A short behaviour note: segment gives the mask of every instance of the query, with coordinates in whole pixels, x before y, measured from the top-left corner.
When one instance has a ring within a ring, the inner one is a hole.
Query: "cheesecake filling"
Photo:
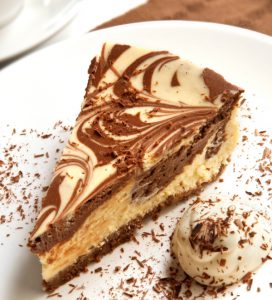
[[[224,138],[217,153],[207,159],[206,155],[210,148],[214,146],[214,141],[218,131],[214,132],[209,138],[205,146],[200,153],[196,154],[188,164],[183,167],[180,173],[176,175],[174,179],[155,194],[151,194],[143,199],[133,200],[133,194],[137,185],[136,178],[131,178],[122,189],[95,210],[95,214],[91,214],[72,237],[68,241],[60,243],[51,248],[48,252],[39,255],[42,266],[44,280],[50,282],[59,272],[72,265],[77,263],[79,257],[89,254],[107,242],[108,237],[130,221],[146,215],[153,209],[164,203],[170,196],[177,200],[185,193],[196,189],[203,184],[212,181],[226,164],[237,142],[238,132],[238,128],[236,118],[236,111],[234,110],[230,119],[224,127]]]

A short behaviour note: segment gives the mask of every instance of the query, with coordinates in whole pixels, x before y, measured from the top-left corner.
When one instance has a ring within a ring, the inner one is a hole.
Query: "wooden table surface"
[[[254,30],[270,35],[272,35],[272,0],[149,0],[148,2],[130,11],[125,14],[103,24],[95,29],[117,25],[136,22],[154,20],[189,20],[214,22],[238,26]]]

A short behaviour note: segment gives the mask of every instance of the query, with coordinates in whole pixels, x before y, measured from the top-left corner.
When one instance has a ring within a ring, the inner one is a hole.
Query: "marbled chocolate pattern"
[[[238,88],[228,83],[218,74],[210,70],[197,67],[188,61],[184,60],[165,51],[151,51],[124,45],[111,45],[105,44],[102,49],[100,57],[93,59],[89,70],[90,76],[82,109],[67,145],[64,150],[61,158],[56,167],[54,176],[46,196],[43,200],[42,209],[31,238],[34,239],[46,231],[48,225],[58,221],[68,216],[79,206],[89,200],[97,193],[122,177],[129,176],[139,168],[143,168],[154,159],[160,159],[175,147],[186,142],[187,138],[194,135],[206,122],[214,117],[222,104],[220,100],[223,92],[227,89],[236,93]]]

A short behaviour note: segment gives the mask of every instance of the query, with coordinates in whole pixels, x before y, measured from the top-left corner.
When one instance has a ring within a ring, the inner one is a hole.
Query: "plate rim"
[[[72,44],[83,39],[87,39],[93,36],[106,32],[118,31],[134,29],[140,29],[144,27],[150,28],[155,27],[161,26],[165,28],[173,28],[177,26],[180,26],[185,28],[196,29],[198,28],[210,30],[216,30],[228,33],[232,33],[253,39],[254,39],[267,44],[272,47],[272,36],[263,33],[248,29],[236,26],[212,22],[195,21],[179,20],[161,20],[159,21],[150,21],[138,22],[126,24],[118,25],[96,30],[89,31],[89,32],[82,35],[57,42],[36,50],[35,52],[29,53],[5,66],[0,70],[0,74],[7,70],[12,68],[15,66],[20,64],[34,56],[40,55],[45,51],[51,50],[54,48],[62,47],[66,45]]]

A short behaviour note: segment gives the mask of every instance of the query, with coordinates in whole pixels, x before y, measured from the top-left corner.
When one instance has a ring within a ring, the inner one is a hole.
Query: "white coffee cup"
[[[2,27],[6,25],[14,19],[19,13],[21,9],[23,4],[23,0],[0,0],[0,27]]]

